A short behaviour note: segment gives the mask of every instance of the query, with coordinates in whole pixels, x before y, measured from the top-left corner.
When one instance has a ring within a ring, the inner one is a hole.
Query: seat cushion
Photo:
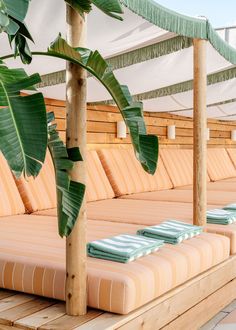
[[[130,199],[144,200],[157,201],[178,202],[191,203],[193,202],[193,195],[192,191],[186,190],[181,190],[173,189],[171,190],[159,191],[155,192],[151,192],[136,194],[122,196],[121,198]],[[222,192],[216,191],[208,191],[207,196],[207,200],[208,204],[214,204],[223,206],[227,204],[234,203],[236,202],[236,196],[235,192],[221,191]]]
[[[28,178],[26,181],[24,178],[20,178],[17,182],[18,188],[24,202],[26,208],[29,213],[55,208],[57,204],[56,199],[56,194],[55,175],[53,163],[49,152],[47,152],[45,162],[37,178]],[[87,151],[87,178],[86,195],[87,201],[93,201],[112,198],[115,196],[98,156],[96,151]]]
[[[18,190],[12,174],[6,161],[2,154],[0,152],[0,216],[5,216],[21,214],[25,213],[25,208],[22,200]]]
[[[236,176],[236,169],[233,164],[227,152],[224,148],[210,148],[212,149],[208,149],[207,155],[207,164],[208,174],[211,180],[214,181],[232,178]]]
[[[175,148],[177,149],[161,149],[160,154],[168,173],[173,183],[174,187],[184,186],[193,184],[193,151],[190,149],[179,149]],[[207,175],[207,181],[209,181],[209,177]]]
[[[152,176],[145,172],[136,158],[132,149],[120,149],[102,149],[98,151],[98,153],[106,173],[116,195],[118,196],[135,193],[167,189],[171,189],[173,186],[168,175],[161,159],[159,157],[157,172]]]
[[[111,200],[101,201],[89,203],[87,209],[87,213],[88,219],[95,220],[110,221],[115,222],[145,225],[154,225],[168,219],[176,219],[183,220],[187,221],[191,223],[193,216],[192,204],[188,203],[166,202],[124,199],[115,199]],[[216,208],[218,205],[209,205],[208,208]]]
[[[220,235],[204,233],[199,236],[176,246],[167,245],[156,252],[128,264],[124,264],[98,259],[88,258],[88,306],[111,312],[125,314],[147,303],[170,290],[225,260],[229,257],[229,239]],[[0,218],[1,229],[0,234],[0,287],[63,300],[65,299],[65,281],[66,277],[65,262],[65,240],[60,239],[57,233],[57,222],[56,218],[25,215],[26,216]],[[92,240],[116,235],[122,233],[135,233],[139,226],[96,221],[88,221],[88,239]]]
[[[207,185],[207,190],[210,191],[217,191],[236,192],[236,182],[232,180],[232,181],[229,179],[225,179],[227,180],[223,180],[212,182],[208,182]],[[191,190],[193,189],[193,185],[189,185],[187,186],[181,186],[174,189],[176,190]]]

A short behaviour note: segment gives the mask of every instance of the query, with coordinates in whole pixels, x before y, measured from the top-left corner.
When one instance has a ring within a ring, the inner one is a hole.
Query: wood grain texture
[[[193,142],[193,122],[192,118],[185,117],[166,113],[149,113],[145,112],[145,120],[148,133],[158,135],[161,146],[166,148],[171,147],[188,148],[192,148]],[[128,134],[126,139],[116,139],[116,122],[122,119],[116,107],[105,105],[87,105],[87,143],[93,145],[110,144],[117,147],[119,143],[124,146],[131,143],[129,136]],[[236,129],[236,122],[222,121],[210,119],[207,125],[210,129],[210,141],[208,141],[208,147],[222,147],[226,146],[231,147],[236,147],[236,142],[231,141],[231,130]],[[54,111],[56,120],[61,137],[65,142],[66,117],[65,102],[51,99],[46,99],[47,111]],[[176,125],[176,140],[167,140],[167,125]]]
[[[206,114],[207,110],[206,105],[207,78],[206,63],[206,41],[199,39],[193,39],[194,53],[194,86],[193,90],[194,98],[194,107],[193,130],[193,202],[193,223],[198,226],[202,226],[206,225],[207,195],[207,188],[206,184],[207,180],[207,141],[206,137],[207,127],[207,119]]]
[[[86,184],[86,127],[87,121],[86,117],[87,111],[86,107],[87,75],[84,69],[73,63],[67,61],[66,80],[66,107],[67,111],[66,130],[66,144],[68,148],[78,147],[83,157],[83,162],[76,162],[73,168],[70,172],[71,179],[81,183]],[[66,311],[68,315],[82,315],[86,314],[87,308],[87,262],[86,239],[86,202],[83,201],[78,218],[71,233],[66,239]],[[67,41],[71,47],[86,47],[86,18],[84,18],[69,5],[67,5]]]

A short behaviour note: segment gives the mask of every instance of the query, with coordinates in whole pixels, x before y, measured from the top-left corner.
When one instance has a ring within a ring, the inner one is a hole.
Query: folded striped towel
[[[215,209],[207,211],[207,223],[219,224],[226,225],[234,223],[236,220],[236,209],[235,211],[231,211],[228,209]]]
[[[180,221],[174,220],[169,220],[164,222],[159,225],[151,226],[137,231],[137,234],[142,235],[146,237],[154,238],[164,240],[165,243],[173,244],[177,244],[182,242],[184,240],[195,236],[201,233],[202,231],[202,227],[200,227],[185,223]]]
[[[141,257],[156,251],[165,244],[162,240],[156,240],[135,235],[122,234],[117,236],[112,237],[94,241],[87,244],[87,251],[89,256],[96,258],[109,260],[123,263],[127,263]]]
[[[236,212],[236,203],[232,203],[234,204],[229,204],[222,208],[225,210],[234,211]]]

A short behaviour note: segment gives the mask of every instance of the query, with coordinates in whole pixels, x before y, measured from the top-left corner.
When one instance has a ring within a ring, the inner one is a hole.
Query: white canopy
[[[150,0],[127,0],[123,2],[128,6],[125,10],[123,23],[111,18],[95,9],[88,17],[88,48],[99,50],[110,62],[116,68],[115,73],[120,83],[128,85],[129,89],[136,99],[143,101],[145,111],[168,112],[192,117],[193,98],[192,93],[193,65],[193,55],[192,38],[197,37],[208,39],[207,58],[208,87],[207,91],[208,117],[232,120],[236,119],[236,51],[226,44],[213,30],[205,18],[190,18],[168,10]],[[65,1],[51,0],[32,0],[26,22],[36,43],[30,49],[38,51],[46,50],[49,45],[57,36],[60,31],[65,38]],[[57,59],[35,56],[30,66],[26,67],[26,71],[30,73],[38,72],[44,76],[41,90],[47,98],[65,99],[65,61]],[[109,101],[111,97],[105,89],[93,78],[88,77],[88,102],[98,102]],[[222,29],[217,32],[236,47],[236,29]],[[6,61],[10,67],[22,66],[18,59]],[[1,41],[5,44],[1,55],[11,53],[6,39]]]

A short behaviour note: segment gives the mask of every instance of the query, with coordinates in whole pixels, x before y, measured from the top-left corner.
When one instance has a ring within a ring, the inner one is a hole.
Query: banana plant
[[[45,157],[47,142],[54,162],[57,189],[59,233],[62,236],[67,236],[71,233],[81,207],[85,191],[85,186],[78,182],[71,181],[67,171],[71,170],[75,161],[83,161],[78,148],[67,149],[60,139],[53,122],[53,115],[49,115],[47,124],[46,112],[42,94],[36,93],[26,96],[21,96],[21,90],[32,89],[34,85],[41,80],[38,74],[28,77],[22,69],[13,70],[9,69],[1,61],[0,70],[0,108],[0,135],[0,148],[14,173],[18,176],[23,172],[27,176],[31,175],[36,176],[39,172]],[[102,57],[98,51],[94,51],[84,48],[71,48],[60,35],[50,46],[46,52],[37,52],[31,53],[27,41],[32,39],[24,23],[24,19],[28,8],[29,0],[17,0],[17,4],[14,8],[13,0],[0,0],[0,28],[8,34],[10,43],[15,43],[15,51],[13,55],[4,57],[5,58],[19,55],[24,63],[30,63],[33,56],[39,55],[55,57],[77,64],[85,69],[103,84],[118,107],[129,130],[135,153],[145,171],[153,175],[156,171],[158,155],[158,139],[155,135],[147,135],[141,103],[133,101],[127,86],[121,86],[115,77],[112,69]],[[94,5],[111,17],[121,19],[122,9],[119,0],[65,0],[66,3],[79,12],[82,16],[90,11]]]
[[[61,237],[68,236],[71,232],[78,216],[84,197],[85,191],[85,185],[81,183],[71,180],[67,172],[73,168],[74,162],[83,161],[80,153],[79,148],[66,148],[57,131],[57,125],[53,123],[54,119],[54,115],[52,112],[48,114],[48,132],[49,136],[48,145],[52,158],[54,164],[56,180],[57,202],[58,226],[58,230]]]

